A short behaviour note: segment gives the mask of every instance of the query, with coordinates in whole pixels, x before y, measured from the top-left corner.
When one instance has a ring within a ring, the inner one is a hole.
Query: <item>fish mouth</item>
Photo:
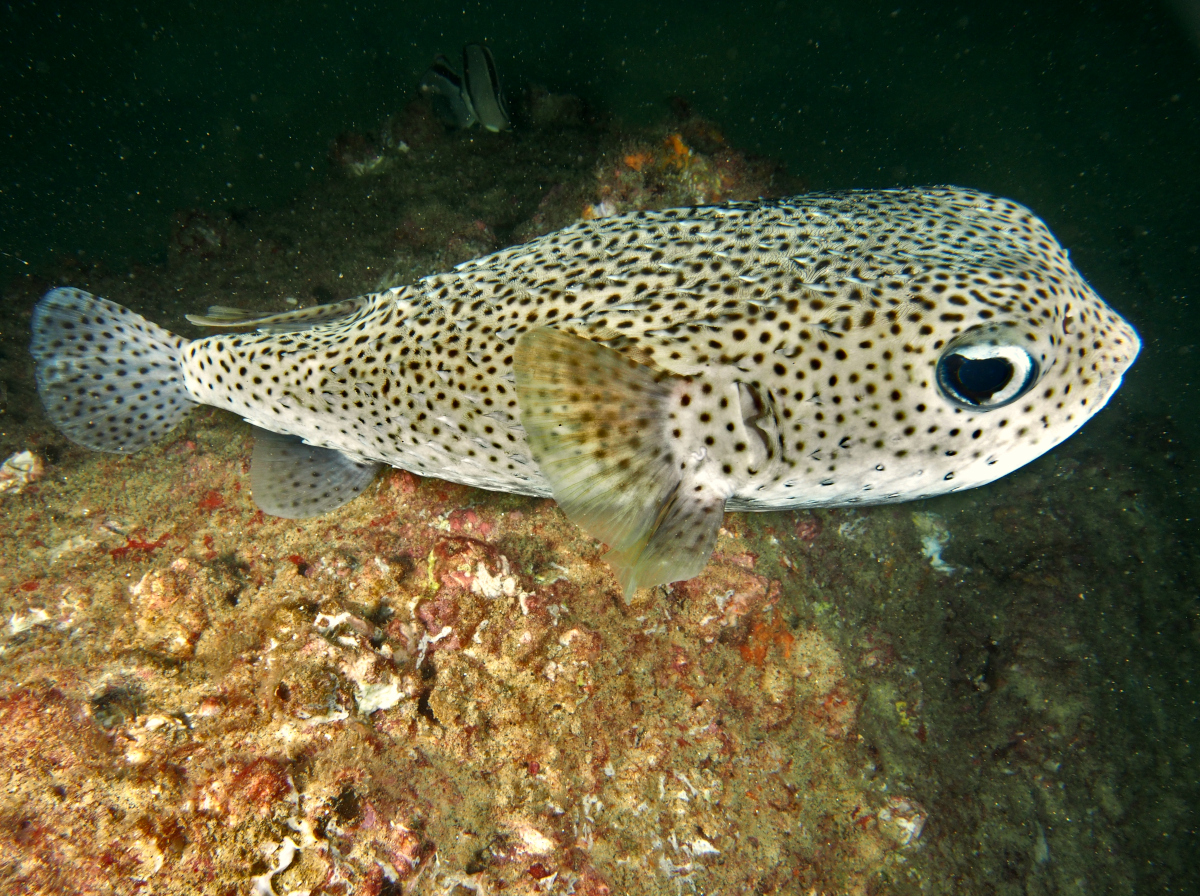
[[[1113,352],[1113,365],[1116,375],[1116,382],[1120,383],[1120,378],[1134,363],[1141,353],[1142,347],[1142,341],[1136,329],[1126,320],[1122,317],[1114,314],[1117,324],[1116,331],[1113,335],[1113,342],[1118,344],[1113,346],[1119,350]]]
[[[1126,323],[1128,339],[1131,347],[1126,365],[1126,369],[1131,366],[1140,354],[1142,346],[1142,342],[1138,333],[1132,326]]]
[[[1140,354],[1143,345],[1139,335],[1132,325],[1120,317],[1123,355],[1123,359],[1114,359],[1111,372],[1101,375],[1099,383],[1100,394],[1095,404],[1093,414],[1103,408],[1122,385],[1124,376],[1132,366]]]
[[[430,99],[435,113],[448,127],[459,129],[466,129],[477,123],[492,133],[510,130],[512,126],[504,101],[500,79],[493,55],[486,45],[478,43],[469,43],[462,48],[463,76],[459,76],[444,56],[439,55],[423,75],[419,85],[420,92]]]

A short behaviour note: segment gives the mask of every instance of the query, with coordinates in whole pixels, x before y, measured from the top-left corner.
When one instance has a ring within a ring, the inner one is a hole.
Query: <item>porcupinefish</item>
[[[1109,400],[1140,349],[1137,333],[1089,287],[1045,224],[1020,204],[966,189],[938,188],[808,194],[785,200],[633,213],[574,225],[406,286],[330,305],[259,317],[216,307],[197,324],[255,327],[254,332],[187,341],[110,302],[67,287],[47,292],[34,311],[32,347],[39,391],[49,417],[71,441],[101,451],[131,453],[168,433],[195,403],[227,408],[259,428],[250,474],[254,500],[267,513],[298,519],[337,508],[363,491],[382,464],[491,490],[554,497],[568,517],[602,542],[625,592],[700,574],[714,548],[723,512],[907,501],[983,485],[1029,462],[1069,436]]]

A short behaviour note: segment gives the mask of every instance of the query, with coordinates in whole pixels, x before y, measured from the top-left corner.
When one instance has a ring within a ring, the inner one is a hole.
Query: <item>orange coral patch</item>
[[[640,171],[654,159],[651,153],[642,151],[625,155],[624,162],[629,168],[635,171]]]
[[[789,657],[796,638],[791,634],[783,620],[777,614],[769,620],[755,620],[745,642],[738,647],[745,662],[761,667],[772,645],[777,645],[782,651],[785,659]]]
[[[682,169],[687,163],[691,155],[691,150],[684,142],[680,134],[676,133],[668,136],[664,142],[668,150],[672,156],[669,160],[670,164]]]

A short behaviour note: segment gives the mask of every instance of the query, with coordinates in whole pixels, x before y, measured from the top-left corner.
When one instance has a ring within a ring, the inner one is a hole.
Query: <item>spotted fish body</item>
[[[488,489],[555,497],[569,517],[610,546],[609,558],[626,589],[691,577],[707,563],[724,511],[907,501],[985,484],[1032,460],[1070,435],[1107,402],[1140,349],[1136,332],[1086,285],[1044,223],[1021,205],[977,192],[947,188],[811,194],[789,200],[646,212],[581,223],[403,287],[335,305],[255,319],[224,312],[202,322],[257,326],[257,331],[184,342],[114,304],[71,290],[52,290],[37,307],[32,348],[47,412],[70,439],[100,450],[132,452],[170,429],[194,402],[230,409],[264,431],[255,452],[252,481],[259,506],[283,516],[307,516],[338,506],[364,489],[380,463]]]

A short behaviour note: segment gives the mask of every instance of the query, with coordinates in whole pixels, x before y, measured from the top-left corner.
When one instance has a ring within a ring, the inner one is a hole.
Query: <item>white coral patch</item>
[[[27,484],[36,481],[44,476],[45,468],[44,463],[41,458],[29,451],[25,451],[14,454],[6,459],[0,467],[0,494],[8,492],[15,494],[20,493]]]
[[[471,591],[487,599],[493,599],[503,596],[512,597],[518,594],[518,584],[516,578],[510,574],[509,560],[502,555],[500,572],[494,575],[488,571],[484,563],[478,562],[474,578],[471,583]]]
[[[355,698],[358,710],[363,715],[369,715],[374,712],[393,708],[406,696],[401,689],[398,679],[392,677],[387,682],[375,683],[356,683]]]
[[[16,635],[27,631],[37,626],[47,624],[50,618],[44,609],[34,607],[24,616],[14,613],[10,619],[8,627],[10,635]]]
[[[513,823],[512,829],[520,838],[527,852],[532,855],[541,856],[549,854],[555,847],[555,843],[535,827],[527,822],[522,822]]]

